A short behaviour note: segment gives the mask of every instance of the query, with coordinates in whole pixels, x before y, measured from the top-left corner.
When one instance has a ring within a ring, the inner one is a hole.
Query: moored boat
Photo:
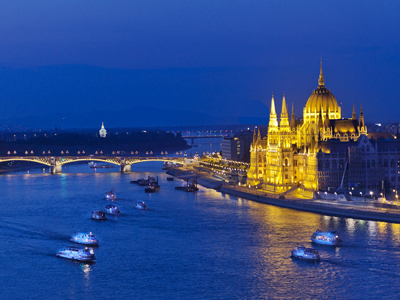
[[[194,184],[188,183],[183,186],[179,186],[175,187],[175,190],[178,190],[188,192],[194,192],[199,190]]]
[[[98,246],[99,242],[98,240],[92,232],[86,233],[82,233],[78,232],[80,233],[76,233],[71,237],[70,241],[81,244],[93,246]]]
[[[315,243],[324,245],[335,246],[341,245],[342,241],[337,232],[335,231],[324,232],[318,229],[311,237],[311,241]]]
[[[136,202],[135,205],[135,209],[139,209],[143,210],[147,209],[147,207],[143,201],[141,202]]]
[[[106,205],[105,210],[106,213],[109,214],[120,214],[120,211],[118,207],[114,205],[108,204],[110,205]]]
[[[157,184],[152,184],[154,185],[149,185],[149,186],[145,188],[145,192],[148,193],[154,193],[160,190],[160,186]]]
[[[91,165],[90,168],[95,168],[93,169],[102,168],[115,168],[115,166],[113,165],[107,165],[109,164],[105,165],[101,165],[94,163],[96,164]]]
[[[107,218],[104,212],[99,210],[94,210],[96,211],[92,211],[91,216],[92,219],[99,220],[107,220]]]
[[[291,250],[291,255],[292,257],[301,259],[305,260],[316,261],[320,260],[320,255],[318,251],[312,248],[307,248],[303,246],[301,246]]]
[[[90,262],[95,260],[95,256],[94,254],[90,252],[88,248],[83,249],[72,247],[67,247],[57,253],[56,256],[59,257],[74,260],[81,261]]]
[[[116,196],[114,192],[112,190],[110,191],[105,193],[105,198],[108,200],[116,200]]]

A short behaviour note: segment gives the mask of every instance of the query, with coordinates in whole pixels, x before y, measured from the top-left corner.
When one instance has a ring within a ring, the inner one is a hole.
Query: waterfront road
[[[221,187],[221,192],[254,201],[275,206],[316,213],[332,216],[379,221],[395,223],[400,223],[400,210],[396,209],[381,208],[368,206],[369,205],[360,205],[350,202],[341,202],[334,200],[330,201],[306,199],[280,199],[274,198],[260,191],[258,191],[244,187],[230,186],[225,185]]]

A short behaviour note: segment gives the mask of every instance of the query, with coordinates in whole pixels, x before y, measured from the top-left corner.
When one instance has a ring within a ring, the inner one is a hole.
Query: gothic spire
[[[362,101],[361,104],[360,111],[360,115],[359,124],[360,128],[365,126],[363,111],[362,106]]]
[[[322,66],[322,59],[321,57],[320,68],[320,73],[318,82],[319,86],[324,86],[325,82],[323,75]]]
[[[255,146],[257,139],[257,130],[256,132],[257,127],[254,128],[253,137],[253,148]]]
[[[324,126],[326,129],[329,128],[329,113],[327,108],[324,122]]]
[[[321,103],[321,108],[319,112],[318,121],[318,127],[320,130],[323,126],[323,119],[322,114],[323,108],[322,110],[322,105]]]
[[[275,108],[274,97],[272,94],[271,107],[271,108],[269,120],[269,127],[278,127],[278,124],[277,117]]]
[[[289,125],[288,115],[287,110],[285,98],[285,95],[283,95],[282,105],[282,109],[280,121],[280,126],[283,127],[288,127]]]
[[[357,116],[356,118],[355,105],[353,101],[353,107],[352,120],[356,120]]]
[[[295,127],[295,117],[293,104],[292,102],[292,107],[291,120],[291,124],[290,122],[291,129],[294,129]]]

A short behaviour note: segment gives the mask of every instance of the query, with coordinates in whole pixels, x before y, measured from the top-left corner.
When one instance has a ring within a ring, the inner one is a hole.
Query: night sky
[[[356,102],[357,114],[362,100],[366,121],[400,121],[399,97],[400,77],[400,20],[400,2],[396,0],[380,1],[328,1],[204,0],[198,1],[178,0],[64,1],[0,1],[0,100],[2,104],[0,123],[6,123],[9,118],[53,114],[58,116],[95,111],[103,118],[102,111],[136,111],[140,106],[173,111],[188,111],[214,117],[217,125],[220,117],[250,117],[261,118],[267,115],[272,92],[274,92],[279,114],[283,92],[290,106],[293,101],[296,115],[300,116],[310,93],[318,86],[319,64],[322,55],[326,86],[342,105],[342,117],[351,117],[352,103]],[[110,126],[119,126],[114,117],[108,117]],[[146,121],[136,118],[135,126]]]

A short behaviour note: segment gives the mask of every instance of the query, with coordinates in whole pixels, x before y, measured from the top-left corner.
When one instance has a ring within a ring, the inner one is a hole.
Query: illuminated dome
[[[312,93],[308,100],[304,109],[304,119],[307,120],[315,119],[317,117],[321,114],[324,118],[328,112],[329,119],[341,119],[341,110],[336,99],[333,95],[325,86],[325,82],[322,71],[322,62],[321,67],[319,79],[318,81],[319,85],[317,89]]]

